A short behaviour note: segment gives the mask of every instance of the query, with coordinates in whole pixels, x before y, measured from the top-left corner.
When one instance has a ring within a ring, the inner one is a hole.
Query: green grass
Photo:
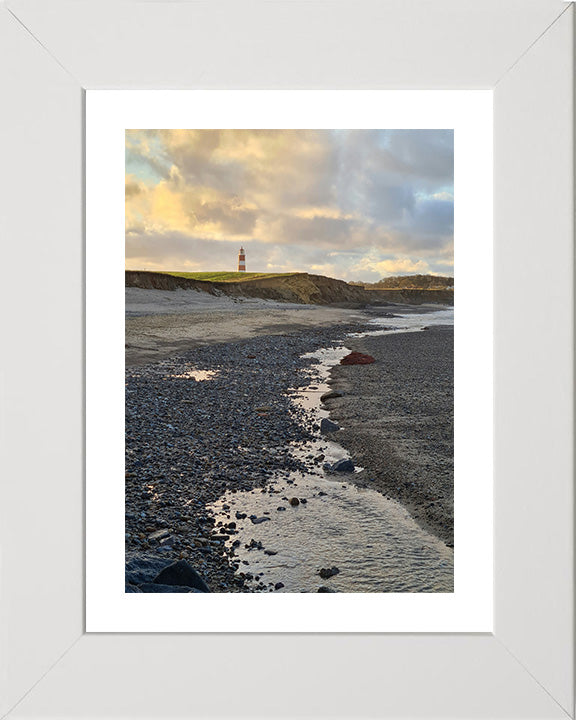
[[[165,272],[164,274],[195,280],[217,282],[236,282],[262,278],[267,278],[284,277],[297,274],[298,273],[261,273],[239,272],[197,272],[193,273],[185,272]]]

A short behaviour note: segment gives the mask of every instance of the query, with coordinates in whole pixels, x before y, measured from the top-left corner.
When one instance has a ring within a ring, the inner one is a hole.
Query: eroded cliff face
[[[224,283],[220,285],[229,285],[231,294],[262,298],[295,303],[330,305],[365,305],[367,301],[366,294],[363,288],[354,287],[343,281],[322,276],[299,273],[294,275],[271,278],[260,278],[239,283]]]
[[[166,273],[142,271],[125,271],[125,286],[146,289],[172,290],[183,289],[203,291],[212,294],[218,294],[212,283],[174,276]]]
[[[404,288],[402,289],[370,290],[366,290],[368,298],[374,298],[367,301],[371,304],[378,304],[379,301],[403,304],[411,304],[416,305],[432,303],[452,306],[454,303],[454,289],[426,289]]]
[[[167,290],[186,289],[206,292],[215,295],[222,295],[252,297],[292,303],[345,306],[349,307],[391,303],[410,304],[436,303],[449,305],[453,304],[453,290],[427,290],[409,289],[387,290],[367,290],[358,286],[351,285],[341,280],[305,273],[297,273],[293,275],[267,278],[256,278],[240,282],[209,282],[173,276],[165,273],[137,271],[126,271],[126,287]]]

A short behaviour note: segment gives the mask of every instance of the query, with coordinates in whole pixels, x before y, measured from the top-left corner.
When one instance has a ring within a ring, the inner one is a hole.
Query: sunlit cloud
[[[268,272],[305,271],[353,280],[375,280],[390,274],[430,272],[449,273],[453,265],[453,131],[419,130],[376,131],[236,130],[130,130],[126,132],[126,268],[182,271],[235,269],[238,245],[246,247],[248,270]]]

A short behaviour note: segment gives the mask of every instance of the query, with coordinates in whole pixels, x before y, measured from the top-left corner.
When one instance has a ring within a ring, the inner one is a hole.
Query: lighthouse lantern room
[[[241,247],[239,252],[238,261],[238,271],[241,272],[245,272],[246,270],[245,257],[245,252],[243,248]]]

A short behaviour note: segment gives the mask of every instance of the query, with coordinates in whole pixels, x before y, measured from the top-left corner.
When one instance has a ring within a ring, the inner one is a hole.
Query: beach
[[[371,329],[371,314],[361,310],[217,298],[187,291],[166,292],[131,288],[127,294],[126,349],[126,515],[127,591],[168,592],[151,582],[158,569],[177,560],[188,562],[214,592],[287,591],[280,562],[273,571],[263,562],[286,550],[266,543],[314,517],[329,517],[345,526],[344,506],[349,513],[381,502],[388,521],[403,527],[396,542],[410,542],[410,534],[418,538],[418,552],[424,547],[430,575],[401,588],[407,591],[445,591],[453,543],[453,420],[452,416],[453,328],[435,327],[419,332],[363,337],[348,337]],[[313,359],[301,356],[319,349],[343,345],[373,355],[376,363],[360,366],[335,366],[327,379],[319,376]],[[315,410],[294,401],[295,393],[314,392],[326,380],[339,395],[322,403],[339,429],[328,437],[322,434]],[[347,592],[345,566],[333,580],[315,579],[316,567],[296,591]],[[325,468],[328,442],[341,449],[360,471],[340,474]],[[368,592],[387,587],[382,578],[369,578],[378,563],[367,563],[359,587]],[[373,557],[380,543],[373,536],[367,552],[356,546],[352,551]],[[372,536],[379,531],[376,516]]]
[[[350,349],[373,355],[376,360],[374,364],[356,367],[336,366],[332,371],[333,388],[342,392],[343,396],[327,401],[331,417],[344,427],[338,434],[338,440],[367,470],[357,476],[357,482],[371,482],[371,486],[401,502],[421,525],[453,548],[453,413],[454,401],[453,378],[453,327],[433,326],[424,332],[404,333],[347,340]]]
[[[186,290],[163,291],[126,287],[126,364],[130,366],[161,359],[195,347],[243,340],[263,335],[277,335],[287,331],[294,332],[307,329],[363,320],[363,316],[359,310],[326,306],[295,304],[243,297],[215,296],[202,292]]]

